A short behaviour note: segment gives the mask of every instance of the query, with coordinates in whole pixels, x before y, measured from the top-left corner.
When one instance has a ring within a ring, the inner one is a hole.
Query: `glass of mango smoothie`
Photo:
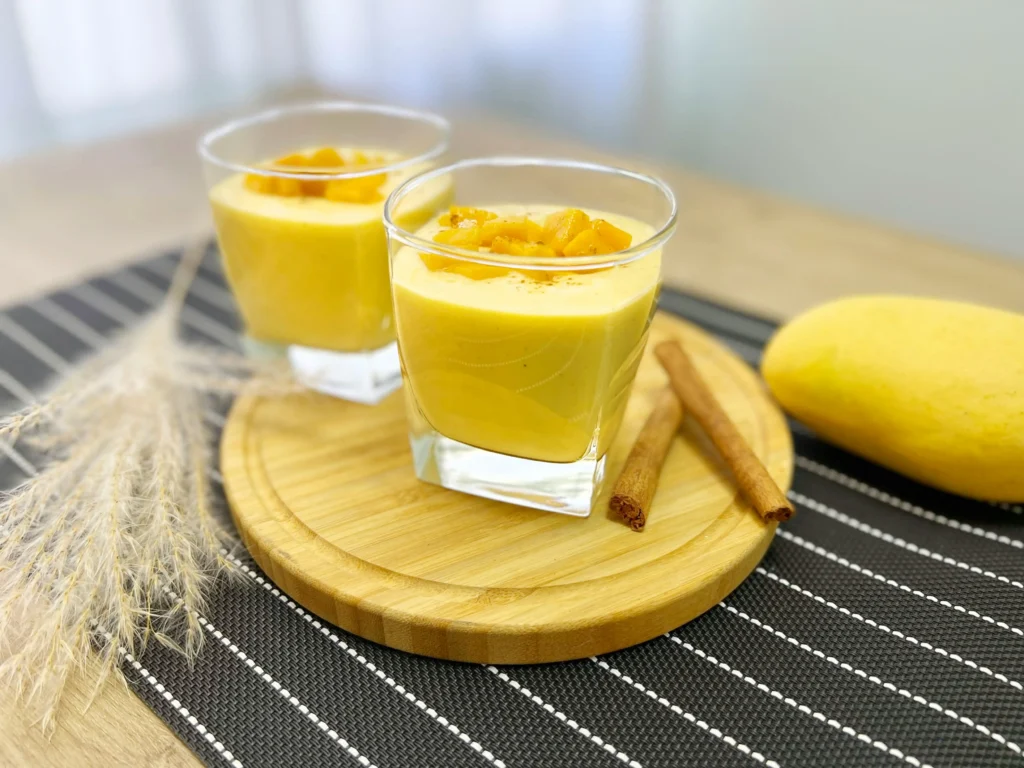
[[[426,172],[402,184],[391,195],[383,213],[390,243],[392,289],[415,469],[419,479],[472,494],[576,516],[587,516],[600,490],[606,453],[619,428],[659,293],[662,248],[675,229],[676,205],[672,191],[658,179],[623,169],[574,161],[511,157],[468,160]],[[453,205],[440,205],[428,221],[412,228],[405,224],[420,207],[424,192],[441,181],[458,195]]]
[[[246,350],[254,354],[287,355],[298,377],[312,387],[340,397],[372,404],[401,385],[388,274],[388,253],[381,212],[388,194],[403,182],[428,169],[447,147],[449,124],[439,116],[393,107],[344,102],[325,102],[276,109],[223,125],[198,142],[227,279],[244,320]],[[440,177],[432,184],[424,185],[403,211],[401,225],[415,229],[427,222],[437,207],[447,205],[453,195],[449,179]]]

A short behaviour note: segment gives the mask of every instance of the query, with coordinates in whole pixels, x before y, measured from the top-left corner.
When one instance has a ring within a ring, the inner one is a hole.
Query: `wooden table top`
[[[495,154],[561,155],[626,165],[661,175],[676,191],[680,201],[679,230],[665,252],[665,283],[782,320],[822,301],[853,293],[903,293],[962,299],[1024,312],[1024,265],[886,229],[737,188],[676,169],[609,155],[508,122],[474,115],[455,115],[452,147],[456,156]],[[87,146],[63,148],[0,165],[0,248],[4,278],[0,283],[0,305],[22,300],[212,232],[194,141],[222,117],[181,124]],[[122,685],[111,684],[83,714],[86,689],[73,687],[58,729],[49,742],[13,703],[0,700],[0,765],[39,767],[196,766],[200,764],[170,730]]]

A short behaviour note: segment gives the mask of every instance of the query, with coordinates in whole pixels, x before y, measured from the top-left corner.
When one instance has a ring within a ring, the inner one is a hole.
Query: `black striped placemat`
[[[210,766],[550,766],[876,766],[992,766],[1024,764],[1024,515],[1020,506],[977,503],[932,491],[818,441],[794,423],[797,468],[792,496],[801,513],[783,527],[762,564],[740,588],[698,620],[641,646],[594,659],[532,667],[484,667],[416,657],[363,641],[316,619],[279,592],[250,561],[240,561],[248,578],[218,587],[203,622],[209,641],[193,668],[157,645],[125,666],[133,690]],[[42,383],[155,305],[165,291],[178,254],[168,254],[0,313],[0,394],[8,411],[30,397]],[[755,366],[773,324],[682,293],[666,291],[661,304],[716,334]],[[208,255],[182,317],[185,333],[214,344],[236,345],[238,322],[214,254]],[[17,446],[0,445],[0,487],[10,487],[33,468]]]

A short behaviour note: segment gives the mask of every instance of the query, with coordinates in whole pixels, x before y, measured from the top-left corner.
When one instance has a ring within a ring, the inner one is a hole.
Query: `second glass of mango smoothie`
[[[403,182],[429,168],[447,147],[448,123],[436,115],[392,107],[344,102],[326,102],[276,109],[222,126],[203,137],[199,145],[226,275],[245,324],[247,350],[257,354],[286,354],[300,379],[318,390],[349,399],[372,404],[401,385],[388,274],[388,254],[381,214],[388,194]],[[415,228],[425,223],[437,207],[451,201],[450,179],[440,178],[433,184],[424,186],[403,212],[402,225]]]
[[[661,249],[676,227],[676,202],[670,189],[658,179],[622,169],[573,161],[526,158],[489,158],[464,161],[423,173],[394,190],[383,213],[390,243],[392,288],[415,468],[419,479],[468,493],[576,516],[587,516],[600,489],[606,453],[620,425],[656,305],[660,283]],[[420,207],[425,193],[439,183],[457,191],[455,205],[440,205],[428,221],[412,228],[405,224]]]

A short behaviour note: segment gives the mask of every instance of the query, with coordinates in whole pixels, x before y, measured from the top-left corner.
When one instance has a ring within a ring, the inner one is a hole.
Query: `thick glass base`
[[[335,397],[366,404],[375,404],[401,386],[400,362],[396,342],[375,350],[360,352],[339,352],[292,345],[288,346],[270,343],[246,337],[243,342],[243,347],[247,355],[254,357],[287,357],[298,380],[310,388]]]
[[[311,388],[329,395],[366,404],[375,404],[400,387],[402,382],[397,343],[393,342],[377,350],[362,352],[336,352],[292,345],[288,349],[288,359],[298,379]]]
[[[452,440],[432,430],[410,435],[416,475],[419,479],[457,491],[528,507],[580,517],[588,517],[601,485],[606,457],[596,457],[596,447],[580,460],[570,463],[556,463],[531,460],[488,451]]]

